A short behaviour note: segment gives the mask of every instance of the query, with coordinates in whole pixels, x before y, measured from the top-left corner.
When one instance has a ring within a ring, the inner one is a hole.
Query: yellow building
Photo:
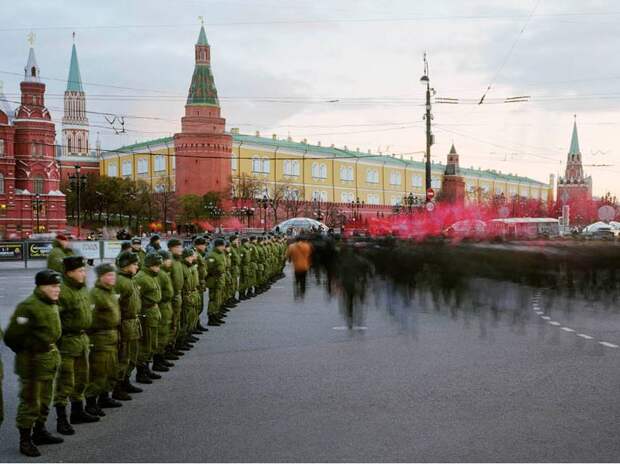
[[[368,204],[385,205],[396,205],[402,202],[403,197],[412,193],[417,197],[424,198],[425,186],[424,162],[408,160],[396,155],[376,154],[332,146],[310,145],[305,141],[295,142],[290,139],[281,140],[276,137],[261,137],[259,133],[252,135],[240,134],[238,129],[232,128],[233,146],[231,162],[233,194],[241,178],[248,177],[259,180],[264,189],[256,196],[271,195],[277,189],[287,189],[289,196],[311,201],[315,199],[328,202],[349,203],[358,199]],[[148,182],[155,191],[174,190],[175,162],[173,137],[168,137],[126,146],[102,155],[99,174],[114,177],[125,177]],[[460,168],[461,173],[466,183],[467,196],[471,199],[486,198],[502,194],[506,197],[518,196],[546,201],[553,198],[553,176],[548,184],[524,177],[488,170]],[[445,164],[435,162],[432,166],[432,186],[436,193],[440,193]]]

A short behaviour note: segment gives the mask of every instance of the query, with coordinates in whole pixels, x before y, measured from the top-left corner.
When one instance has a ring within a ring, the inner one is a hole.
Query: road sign
[[[434,198],[435,194],[434,190],[431,188],[430,187],[427,191],[427,198],[428,200],[432,200]]]
[[[426,208],[428,212],[432,212],[435,208],[435,204],[431,201],[428,201],[426,204]]]

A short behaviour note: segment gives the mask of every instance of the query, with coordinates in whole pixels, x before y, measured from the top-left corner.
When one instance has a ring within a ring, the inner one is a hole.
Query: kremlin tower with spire
[[[4,95],[0,92],[0,156],[2,160],[0,167],[0,235],[1,239],[26,238],[36,232],[64,232],[66,228],[66,207],[65,196],[60,190],[60,170],[55,155],[55,127],[50,114],[45,105],[45,84],[41,82],[40,71],[32,45],[34,36],[30,35],[31,46],[21,85],[21,104],[13,113]]]
[[[176,171],[176,195],[203,194],[210,192],[220,192],[224,198],[229,198],[231,187],[231,169],[232,135],[225,133],[225,119],[221,117],[218,96],[210,64],[210,49],[203,24],[195,48],[195,66],[185,107],[185,116],[181,119],[182,131],[174,135]]]
[[[459,161],[459,156],[455,148],[453,143],[447,158],[447,162],[442,182],[441,197],[442,201],[459,206],[463,206],[465,202],[465,182],[463,178],[460,174]]]

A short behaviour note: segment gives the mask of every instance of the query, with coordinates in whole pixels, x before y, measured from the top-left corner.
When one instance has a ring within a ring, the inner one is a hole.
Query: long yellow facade
[[[270,138],[240,134],[233,128],[233,151],[231,161],[233,191],[239,191],[239,179],[256,179],[262,188],[257,196],[272,196],[275,191],[309,201],[316,199],[329,202],[349,203],[358,199],[368,204],[397,205],[410,193],[423,199],[425,190],[424,164],[418,161],[406,160],[394,155],[380,155],[353,150],[336,148],[278,139],[274,136]],[[174,140],[170,137],[128,146],[103,155],[100,165],[100,174],[112,177],[125,177],[149,183],[154,190],[174,190],[175,163],[174,158]],[[489,198],[501,194],[507,197],[517,196],[545,201],[553,199],[553,177],[548,184],[528,178],[486,170],[460,169],[466,184],[467,195],[471,199]],[[439,194],[445,166],[436,162],[432,167],[432,187]]]

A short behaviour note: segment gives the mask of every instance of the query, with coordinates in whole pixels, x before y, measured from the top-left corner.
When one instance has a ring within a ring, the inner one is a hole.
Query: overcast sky
[[[62,95],[65,88],[74,30],[88,110],[154,119],[125,118],[126,135],[115,135],[101,115],[90,114],[92,144],[99,130],[104,150],[178,132],[193,68],[193,47],[199,31],[199,16],[203,16],[212,50],[212,65],[227,127],[239,127],[242,132],[286,137],[367,150],[404,154],[420,160],[424,149],[422,63],[424,50],[428,53],[431,82],[439,97],[459,98],[459,105],[434,105],[434,159],[444,161],[453,141],[461,157],[461,165],[495,169],[547,181],[549,175],[563,173],[575,113],[586,172],[593,176],[595,195],[611,191],[620,197],[620,140],[619,136],[620,30],[620,4],[612,1],[524,0],[518,1],[222,0],[128,1],[109,0],[105,2],[4,0],[0,22],[0,75],[8,100],[16,100],[28,50],[27,33],[36,32],[35,48],[42,76],[48,87],[47,105],[58,124],[62,117]],[[531,96],[528,103],[502,103],[506,97]],[[476,104],[490,85],[483,104]]]

